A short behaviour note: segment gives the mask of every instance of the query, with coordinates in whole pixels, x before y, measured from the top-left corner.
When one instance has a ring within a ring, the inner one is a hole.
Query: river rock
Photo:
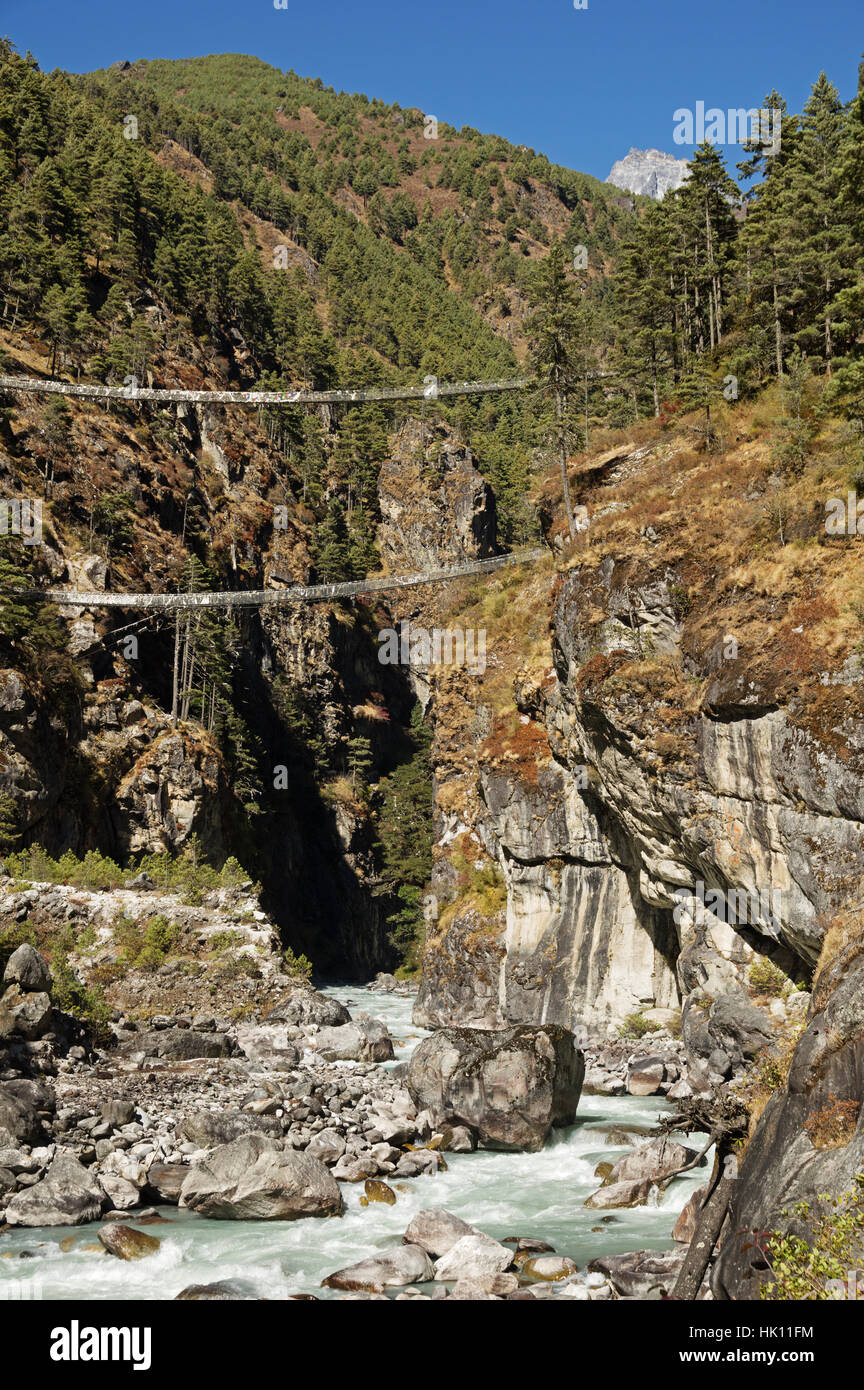
[[[143,1032],[136,1032],[130,1041],[121,1043],[117,1052],[122,1056],[141,1054],[145,1057],[158,1057],[173,1060],[186,1060],[196,1058],[213,1058],[234,1055],[238,1050],[236,1042],[226,1033],[199,1032],[191,1028],[170,1027],[161,1029],[156,1028]]]
[[[303,1153],[279,1148],[275,1141],[264,1135],[248,1134],[213,1151],[207,1158],[190,1169],[181,1189],[180,1205],[215,1219],[238,1220],[290,1220],[305,1216],[342,1215],[343,1204],[337,1183],[320,1161]]]
[[[335,1164],[342,1158],[346,1151],[346,1143],[343,1137],[334,1128],[326,1128],[317,1132],[312,1138],[305,1151],[309,1155],[318,1159],[325,1164]]]
[[[490,1237],[478,1232],[463,1236],[435,1263],[435,1280],[442,1282],[450,1280],[470,1279],[482,1275],[507,1271],[513,1260],[513,1252]]]
[[[457,1216],[441,1208],[422,1209],[413,1217],[403,1237],[404,1242],[418,1245],[435,1259],[447,1254],[464,1236],[480,1234],[476,1229]]]
[[[676,1242],[685,1243],[690,1243],[694,1236],[703,1201],[707,1191],[707,1186],[702,1186],[694,1192],[678,1216],[672,1231],[672,1237]]]
[[[6,987],[16,983],[24,993],[50,993],[52,982],[51,973],[47,963],[37,950],[28,943],[23,943],[10,956],[3,975],[3,982]]]
[[[146,1194],[147,1200],[177,1205],[183,1182],[188,1173],[189,1169],[179,1163],[163,1163],[157,1162],[151,1164],[147,1170],[147,1183]]]
[[[71,1154],[61,1154],[54,1158],[44,1177],[38,1183],[19,1192],[11,1199],[4,1216],[9,1225],[27,1227],[80,1225],[97,1219],[101,1212],[104,1195],[99,1183]]]
[[[586,1199],[584,1206],[593,1209],[625,1208],[644,1204],[650,1195],[653,1185],[648,1179],[638,1181],[624,1181],[612,1183],[601,1188]]]
[[[495,1149],[539,1151],[553,1127],[574,1123],[584,1072],[584,1060],[569,1031],[560,1026],[534,1027],[521,1025],[497,1031],[462,1028],[443,1028],[421,1042],[410,1060],[407,1086],[418,1110],[427,1109],[438,1127],[462,1123],[477,1132],[481,1146]]]
[[[367,1179],[364,1185],[365,1197],[369,1203],[381,1203],[393,1206],[396,1202],[396,1195],[392,1188],[385,1182],[375,1179]]]
[[[662,1057],[649,1057],[637,1058],[628,1066],[626,1084],[626,1089],[629,1094],[635,1096],[645,1096],[654,1095],[659,1092],[665,1076],[665,1063]]]
[[[653,1293],[654,1297],[671,1294],[686,1253],[683,1248],[670,1251],[652,1252],[640,1251],[619,1255],[595,1258],[589,1262],[588,1270],[602,1274],[612,1285],[619,1295],[629,1298],[646,1299]]]
[[[216,1282],[209,1284],[195,1284],[185,1287],[176,1297],[176,1301],[257,1301],[256,1295],[242,1291],[227,1283]]]
[[[552,1283],[562,1281],[578,1272],[578,1265],[568,1257],[556,1255],[535,1255],[521,1262],[519,1269],[519,1277],[527,1283]]]
[[[229,1143],[245,1134],[256,1133],[280,1137],[281,1129],[278,1120],[273,1117],[255,1115],[247,1112],[226,1110],[220,1112],[200,1110],[194,1112],[187,1117],[180,1128],[180,1137],[200,1148],[211,1148]]]
[[[134,1182],[118,1174],[110,1173],[100,1173],[99,1178],[100,1185],[114,1208],[123,1211],[136,1207],[141,1202],[141,1192]]]
[[[403,1244],[333,1273],[322,1281],[322,1287],[353,1291],[381,1292],[385,1287],[432,1281],[433,1269],[427,1253],[419,1245]]]
[[[647,1179],[656,1183],[667,1178],[696,1156],[696,1152],[666,1137],[659,1137],[642,1144],[619,1160],[608,1175],[609,1184],[627,1181],[640,1181]]]
[[[380,1062],[392,1060],[394,1056],[393,1044],[384,1024],[364,1014],[357,1014],[352,1022],[335,1027],[324,1027],[306,1039],[307,1045],[328,1061],[347,1060],[369,1062]]]
[[[109,1254],[125,1261],[140,1260],[160,1250],[161,1242],[156,1238],[132,1227],[120,1224],[114,1224],[100,1228],[98,1234],[99,1240]]]

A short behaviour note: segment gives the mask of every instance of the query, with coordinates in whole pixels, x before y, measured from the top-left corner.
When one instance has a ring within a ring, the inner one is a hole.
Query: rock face
[[[553,1126],[574,1123],[584,1072],[584,1062],[571,1033],[560,1027],[535,1027],[519,1026],[497,1031],[456,1028],[444,1029],[421,1042],[410,1061],[407,1084],[418,1110],[428,1110],[434,1124],[465,1124],[476,1131],[482,1147],[533,1151],[541,1148]]]
[[[429,426],[416,420],[409,420],[396,436],[392,456],[381,465],[378,490],[382,522],[379,531],[379,544],[385,565],[395,573],[437,568],[494,554],[496,531],[495,495],[476,468],[471,451],[454,441],[452,434],[441,425]]]
[[[687,180],[688,162],[655,149],[640,150],[632,147],[626,157],[615,162],[606,181],[633,194],[642,194],[660,201],[668,192],[679,187]]]
[[[205,1160],[191,1168],[181,1188],[180,1204],[211,1218],[229,1220],[292,1220],[300,1217],[342,1215],[343,1204],[337,1183],[321,1161],[302,1153],[283,1150],[277,1141],[258,1134],[248,1134],[214,1150]]]
[[[806,1202],[814,1218],[819,1212],[819,1195],[837,1196],[850,1189],[864,1165],[864,956],[856,954],[860,944],[853,941],[821,976],[814,992],[814,1012],[796,1048],[786,1085],[771,1096],[742,1159],[729,1214],[730,1229],[724,1240],[711,1282],[716,1298],[755,1299],[768,1272],[753,1234],[789,1228],[782,1212]],[[799,1220],[798,1229],[806,1235],[807,1220]]]

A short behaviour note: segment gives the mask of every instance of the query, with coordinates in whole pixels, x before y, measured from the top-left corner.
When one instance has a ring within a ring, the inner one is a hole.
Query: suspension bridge
[[[127,593],[57,589],[16,590],[17,598],[53,603],[61,607],[112,608],[152,612],[204,609],[277,608],[299,603],[323,602],[434,583],[443,583],[519,564],[536,562],[548,553],[540,548],[466,563],[459,566],[396,576],[385,576],[310,586],[290,584],[283,588],[213,592],[161,593]],[[439,383],[436,377],[427,377],[423,385],[411,387],[342,389],[326,391],[231,391],[191,390],[130,386],[112,386],[0,375],[0,391],[67,396],[87,399],[246,406],[281,405],[349,404],[370,401],[431,400],[447,397],[522,390],[537,384],[529,377],[471,382]]]
[[[262,590],[162,593],[132,593],[54,589],[15,590],[16,598],[49,602],[62,607],[109,608],[154,612],[206,609],[279,608],[296,604],[338,600],[344,598],[360,598],[384,591],[404,589],[426,584],[443,583],[526,563],[534,563],[550,554],[545,548],[535,548],[466,563],[462,565],[396,576],[375,576],[359,580],[309,586],[297,585]]]
[[[381,401],[429,400],[466,395],[476,395],[523,390],[537,384],[533,378],[525,377],[487,381],[440,383],[432,376],[419,386],[383,387],[314,391],[310,390],[230,391],[174,389],[132,386],[112,386],[0,375],[0,392],[55,395],[102,401],[115,400],[129,402],[148,401],[165,404],[191,403],[235,406],[347,404]]]

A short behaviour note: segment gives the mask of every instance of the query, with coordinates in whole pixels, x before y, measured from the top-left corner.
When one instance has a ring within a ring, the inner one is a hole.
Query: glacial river
[[[600,1185],[593,1172],[599,1161],[615,1160],[640,1140],[637,1133],[627,1145],[607,1145],[606,1138],[612,1128],[653,1126],[670,1105],[662,1099],[583,1096],[576,1126],[557,1132],[540,1154],[485,1152],[446,1155],[448,1171],[402,1183],[394,1206],[375,1203],[362,1208],[363,1184],[341,1184],[347,1210],[341,1219],[306,1219],[290,1223],[212,1221],[169,1207],[160,1210],[166,1222],[145,1228],[161,1240],[161,1250],[141,1261],[128,1263],[103,1254],[97,1240],[98,1226],[17,1231],[0,1236],[0,1298],[171,1300],[187,1285],[229,1281],[253,1296],[278,1300],[296,1292],[338,1297],[320,1286],[321,1278],[398,1240],[415,1213],[425,1207],[444,1207],[497,1239],[515,1235],[539,1237],[582,1267],[591,1257],[640,1249],[669,1249],[674,1221],[693,1191],[704,1182],[711,1168],[700,1167],[672,1183],[657,1204],[609,1213],[586,1210],[583,1200]],[[411,1024],[412,999],[351,987],[333,987],[326,992],[385,1021],[397,1047],[397,1061],[406,1059],[424,1033]]]

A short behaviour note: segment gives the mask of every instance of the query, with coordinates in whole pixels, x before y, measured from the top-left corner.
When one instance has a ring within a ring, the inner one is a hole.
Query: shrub
[[[852,1189],[835,1198],[822,1194],[815,1210],[807,1203],[799,1204],[786,1214],[810,1227],[805,1237],[791,1232],[757,1234],[756,1243],[763,1252],[772,1277],[762,1285],[761,1298],[768,1301],[826,1301],[843,1295],[849,1274],[860,1266],[864,1257],[864,1174],[858,1174]]]
[[[814,1147],[821,1150],[832,1150],[846,1146],[854,1136],[861,1107],[860,1102],[855,1100],[841,1101],[832,1093],[827,1104],[810,1115],[804,1127]]]
[[[759,994],[775,997],[782,998],[789,994],[792,988],[792,983],[782,970],[766,957],[761,957],[752,963],[748,977],[750,986]]]
[[[645,1019],[641,1013],[635,1012],[625,1017],[619,1027],[619,1037],[623,1039],[632,1038],[637,1039],[660,1030],[660,1025],[655,1022]]]
[[[294,978],[306,981],[310,979],[313,969],[312,962],[304,955],[296,955],[291,947],[286,947],[283,953],[284,965],[287,973]]]
[[[99,984],[88,986],[81,981],[69,965],[67,953],[60,946],[51,952],[52,990],[52,1001],[57,1008],[75,1017],[86,1026],[97,1043],[104,1043],[109,1040],[111,1035],[109,1026],[111,1013],[110,1006]]]

